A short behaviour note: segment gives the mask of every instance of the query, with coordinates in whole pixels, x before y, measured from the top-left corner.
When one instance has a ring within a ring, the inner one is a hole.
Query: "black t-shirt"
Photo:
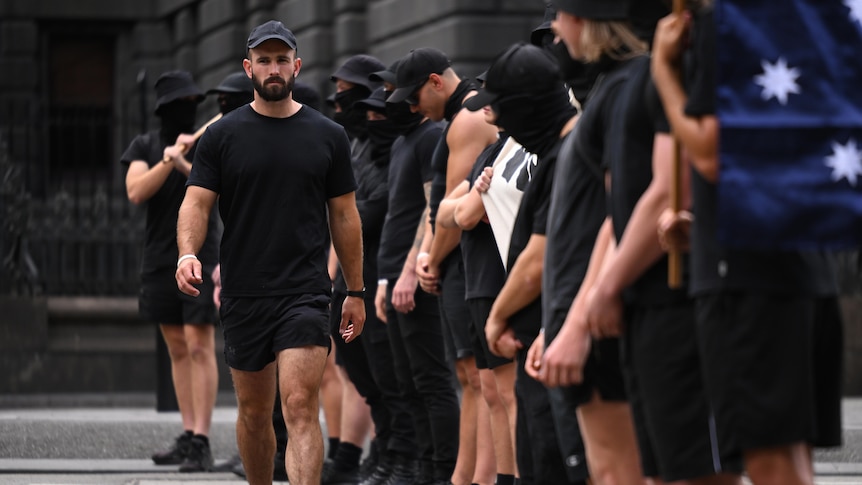
[[[231,112],[208,129],[200,140],[188,184],[201,186],[219,194],[219,207],[224,225],[221,253],[222,294],[229,297],[253,297],[308,293],[328,293],[331,285],[327,271],[326,256],[329,238],[327,200],[355,191],[356,184],[351,166],[350,146],[343,128],[316,111],[304,106],[295,114],[287,118],[271,118],[258,114],[248,105]]]
[[[480,221],[473,229],[462,231],[460,244],[464,268],[466,290],[464,299],[479,298],[496,298],[505,281],[506,273],[499,255],[497,244],[490,224]],[[508,137],[503,134],[498,141],[484,149],[477,159],[471,172],[467,179],[471,188],[475,180],[483,171],[485,167],[492,166]]]
[[[533,235],[546,235],[552,188],[554,181],[558,154],[562,141],[558,141],[550,151],[538,160],[537,165],[533,168],[530,181],[524,192],[513,229],[507,262],[507,267],[511,269]],[[510,317],[509,324],[514,331],[517,337],[525,346],[529,346],[538,334],[542,326],[542,298],[540,297]]]
[[[143,279],[159,274],[163,274],[165,270],[175,271],[178,254],[176,229],[179,209],[185,194],[186,177],[174,169],[167,178],[162,186],[146,203],[146,231],[142,262],[141,273]],[[138,160],[147,162],[149,167],[153,167],[162,162],[164,148],[169,144],[161,138],[158,130],[136,136],[121,157],[121,163],[127,167],[132,162]],[[203,265],[214,266],[218,259],[218,222],[213,212],[210,217],[205,241],[197,256]],[[195,147],[187,155],[191,160]]]
[[[816,252],[765,251],[730,249],[718,243],[717,197],[717,186],[703,178],[695,169],[691,170],[692,201],[695,221],[692,227],[691,280],[690,291],[694,296],[728,290],[745,290],[778,293],[793,293],[815,295],[835,295],[837,288],[832,261],[824,254]],[[692,50],[686,54],[685,74],[688,103],[684,111],[691,116],[703,116],[716,114],[715,32],[712,9],[705,9],[696,15],[692,33]]]
[[[360,156],[354,159],[354,171],[358,186],[356,192],[356,202],[362,223],[363,255],[363,277],[367,291],[365,297],[373,299],[376,292],[376,283],[378,278],[377,259],[382,229],[388,206],[388,185],[389,159],[381,159],[374,161],[370,158],[371,146],[370,144],[357,154],[357,145],[354,145],[354,156]],[[335,289],[348,290],[340,266],[334,284]]]
[[[553,314],[569,309],[585,276],[598,232],[607,214],[604,174],[614,153],[608,147],[618,127],[614,106],[624,82],[630,74],[633,62],[608,64],[606,69],[598,78],[585,108],[571,133],[565,138],[556,167],[548,221],[548,231],[543,278],[543,301],[545,337],[548,343],[555,337],[562,322],[552,322]]]
[[[619,129],[615,130],[608,146],[613,154],[611,161],[611,179],[610,210],[615,237],[617,241],[621,240],[637,203],[653,179],[652,164],[653,142],[656,133],[668,133],[669,129],[656,88],[651,79],[649,58],[645,56],[632,61],[628,81],[621,87],[615,107],[615,119],[620,120]],[[659,305],[685,301],[687,297],[685,289],[672,289],[668,287],[668,269],[667,256],[663,256],[648,269],[623,293],[625,303],[644,305]]]
[[[388,208],[381,236],[380,247],[378,253],[378,278],[395,279],[400,276],[407,256],[414,242],[421,218],[427,203],[423,186],[432,179],[431,161],[433,152],[441,136],[442,124],[428,120],[422,123],[407,134],[396,139],[392,147],[389,169],[389,191]]]

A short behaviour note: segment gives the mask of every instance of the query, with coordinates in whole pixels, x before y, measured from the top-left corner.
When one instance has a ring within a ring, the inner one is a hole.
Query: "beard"
[[[272,102],[284,100],[292,93],[295,82],[295,72],[286,82],[279,77],[273,76],[266,79],[263,84],[255,77],[254,73],[252,73],[252,81],[255,90],[263,100]]]

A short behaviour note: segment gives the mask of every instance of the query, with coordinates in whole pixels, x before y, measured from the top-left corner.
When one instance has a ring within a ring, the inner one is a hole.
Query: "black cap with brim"
[[[186,71],[178,71],[164,72],[156,81],[155,86],[157,97],[155,105],[155,113],[158,114],[161,107],[179,99],[189,97],[193,97],[196,103],[200,103],[205,99],[205,95],[194,82],[190,73]]]
[[[368,98],[356,102],[353,106],[359,109],[370,110],[382,113],[386,113],[386,100],[387,94],[382,87],[381,87],[374,90]]]
[[[383,70],[372,73],[368,76],[369,80],[379,82],[383,82],[395,85],[396,81],[396,77],[395,73],[388,70]]]
[[[271,20],[254,28],[248,37],[247,48],[252,49],[256,47],[267,40],[276,39],[280,40],[289,46],[293,50],[297,50],[297,44],[294,34],[280,22],[275,20]]]
[[[214,88],[210,89],[206,92],[207,95],[216,94],[244,93],[251,94],[255,91],[251,80],[245,72],[239,72],[233,73],[224,78],[220,84]]]
[[[371,80],[370,74],[384,69],[384,65],[379,60],[372,56],[364,54],[359,54],[351,57],[336,70],[330,77],[331,81],[335,82],[339,79],[349,82],[355,85],[365,86],[368,90],[373,90],[379,86],[380,81]]]
[[[491,104],[502,96],[501,95],[487,90],[483,88],[480,88],[477,94],[465,100],[463,104],[464,107],[471,111],[477,111]]]
[[[530,40],[531,44],[542,47],[542,38],[547,34],[552,33],[551,28],[551,24],[556,16],[556,11],[552,3],[546,3],[543,22],[531,32]]]
[[[558,10],[562,10],[568,13],[582,18],[599,21],[620,21],[627,20],[628,16],[630,0],[554,0],[554,3]]]
[[[396,76],[396,83],[397,87],[386,102],[396,103],[403,101],[428,81],[430,74],[441,74],[450,67],[451,63],[446,54],[436,49],[427,47],[414,49],[399,61]]]
[[[387,98],[387,102],[392,103],[396,103],[404,101],[408,97],[422,86],[427,80],[403,87],[399,87],[393,91],[391,95]]]

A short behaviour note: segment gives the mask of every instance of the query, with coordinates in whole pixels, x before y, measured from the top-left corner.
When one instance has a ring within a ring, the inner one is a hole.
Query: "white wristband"
[[[388,279],[382,278],[377,281],[378,286],[384,286],[388,285]]]
[[[431,255],[427,252],[421,252],[419,253],[418,253],[416,258],[417,260],[423,257],[424,256],[426,257]]]
[[[194,254],[185,254],[180,257],[177,262],[177,268],[179,268],[181,263],[185,260],[188,259],[198,259],[196,255]]]

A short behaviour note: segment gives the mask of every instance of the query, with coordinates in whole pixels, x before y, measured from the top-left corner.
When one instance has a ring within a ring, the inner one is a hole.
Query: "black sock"
[[[333,438],[328,438],[329,446],[327,458],[334,459],[336,455],[337,449],[339,448],[340,440],[338,437]]]
[[[349,471],[358,467],[360,459],[363,449],[351,443],[344,442],[340,442],[336,455],[334,458],[334,468],[341,471]]]
[[[184,438],[189,439],[194,436],[194,432],[191,430],[185,430],[184,433]]]
[[[497,474],[495,484],[498,485],[515,485],[515,479],[514,475],[502,474]]]
[[[209,445],[209,441],[207,436],[205,435],[200,434],[196,434],[192,437],[200,441],[201,441],[207,445],[208,447]]]

